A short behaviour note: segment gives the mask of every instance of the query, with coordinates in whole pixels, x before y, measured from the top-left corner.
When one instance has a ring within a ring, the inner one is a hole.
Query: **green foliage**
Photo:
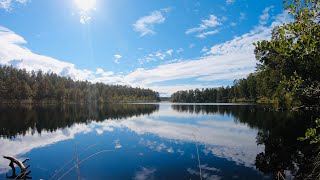
[[[225,87],[213,88],[208,88],[200,90],[198,89],[186,91],[179,91],[175,93],[173,93],[171,97],[171,101],[176,102],[198,103],[221,102],[234,102],[238,100],[241,101],[255,101],[257,96],[256,87],[257,82],[254,74],[250,74],[247,79],[242,79],[234,81],[234,85],[230,87],[230,86]]]
[[[290,1],[284,0],[284,6],[288,13],[292,15],[293,21],[274,28],[272,32],[272,36],[270,40],[265,40],[254,43],[256,59],[259,63],[255,73],[250,75],[245,79],[235,80],[234,86],[227,88],[209,89],[210,93],[201,92],[202,97],[198,94],[196,95],[191,91],[181,91],[173,94],[172,101],[183,102],[229,102],[240,99],[247,100],[268,99],[277,102],[278,106],[285,107],[290,107],[303,105],[308,106],[320,106],[320,77],[318,71],[320,67],[320,0],[296,0]],[[231,94],[229,89],[233,89]]]
[[[85,103],[108,102],[126,102],[159,101],[159,94],[149,89],[133,88],[128,86],[112,85],[108,85],[101,83],[97,83],[93,84],[87,81],[75,81],[70,78],[61,77],[53,73],[43,73],[42,71],[34,72],[27,72],[26,70],[16,69],[12,67],[4,66],[0,66],[0,102],[5,103],[18,103],[23,101],[27,102],[44,103]]]
[[[259,68],[260,72],[268,75],[276,74],[275,81],[265,81],[268,85],[277,84],[277,88],[273,89],[273,97],[278,99],[280,104],[281,103],[286,106],[290,106],[299,104],[313,105],[319,103],[320,98],[318,93],[310,92],[318,89],[311,88],[314,84],[319,85],[320,77],[317,72],[320,67],[320,48],[320,27],[319,23],[320,17],[319,10],[320,12],[319,0],[307,0],[303,1],[297,0],[292,1],[284,1],[285,9],[294,17],[293,21],[275,28],[272,33],[272,37],[270,41],[261,41],[254,44],[256,46],[255,51],[257,60],[261,63]],[[308,89],[308,93],[304,92]],[[310,96],[312,94],[315,96]]]
[[[320,132],[319,134],[320,126],[320,118],[319,118],[314,122],[316,123],[316,127],[314,128],[308,128],[305,133],[305,137],[300,137],[297,139],[301,141],[310,140],[310,144],[314,144],[320,142]]]

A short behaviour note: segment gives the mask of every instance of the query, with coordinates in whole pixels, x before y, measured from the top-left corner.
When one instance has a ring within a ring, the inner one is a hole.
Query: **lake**
[[[305,142],[296,141],[297,137],[302,136],[310,123],[308,120],[310,115],[300,112],[278,112],[270,110],[267,106],[244,104],[220,104],[216,103],[200,104],[148,103],[138,103],[134,104],[108,104],[84,106],[76,105],[52,106],[0,106],[0,155],[14,156],[20,159],[31,158],[26,164],[30,164],[31,175],[32,179],[78,179],[135,179],[139,180],[148,179],[200,179],[199,159],[203,179],[273,179],[279,171],[289,179],[295,177],[301,177],[311,169],[307,166],[310,149]],[[11,174],[8,160],[0,158],[0,179],[5,179],[5,173]],[[76,162],[80,165],[75,167]]]

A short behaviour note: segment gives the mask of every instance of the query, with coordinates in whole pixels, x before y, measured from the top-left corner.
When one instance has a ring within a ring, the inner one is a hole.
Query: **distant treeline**
[[[319,0],[315,1],[298,1],[284,1],[285,8],[294,19],[293,21],[276,27],[272,31],[270,40],[265,40],[254,43],[255,48],[254,52],[258,63],[255,73],[251,74],[245,79],[236,80],[233,86],[210,89],[183,91],[175,92],[170,99],[175,102],[225,102],[247,100],[251,101],[262,100],[268,100],[276,103],[280,106],[285,107],[299,106],[320,107],[320,77],[319,73],[320,67],[320,25]]]
[[[85,103],[108,102],[138,102],[159,101],[159,94],[156,92],[149,89],[135,88],[127,86],[117,85],[108,85],[101,83],[96,83],[94,84],[87,81],[76,81],[70,78],[60,76],[54,73],[44,73],[41,71],[35,71],[29,72],[24,69],[17,69],[11,66],[0,66],[0,102],[5,103],[17,103],[21,102],[36,103]]]
[[[197,89],[193,90],[179,91],[172,94],[171,99],[172,102],[176,102],[197,103],[222,102],[252,101],[256,101],[259,91],[262,91],[261,86],[262,85],[258,85],[257,77],[253,74],[250,74],[247,79],[234,80],[234,86],[230,86],[215,88]]]

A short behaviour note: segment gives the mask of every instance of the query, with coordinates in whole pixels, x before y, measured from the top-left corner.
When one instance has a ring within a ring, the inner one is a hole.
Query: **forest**
[[[229,86],[216,88],[211,88],[190,90],[182,91],[175,92],[171,97],[171,101],[175,102],[198,103],[221,102],[252,102],[256,101],[258,97],[258,93],[261,89],[257,86],[257,82],[258,82],[257,78],[254,74],[250,74],[246,79],[235,80],[233,86]]]
[[[68,77],[62,77],[54,73],[44,73],[41,71],[33,71],[29,72],[24,69],[17,69],[11,66],[0,66],[0,103],[62,103],[66,104],[79,103],[83,104],[103,102],[146,102],[159,101],[159,94],[156,92],[149,89],[135,88],[127,86],[117,85],[109,85],[101,83],[91,83],[87,81],[76,81]]]
[[[255,49],[254,51],[257,62],[256,70],[246,78],[235,80],[232,86],[208,89],[198,89],[186,91],[179,91],[171,95],[171,101],[176,102],[232,102],[243,101],[266,102],[272,102],[281,107],[298,107],[305,106],[312,107],[320,105],[320,76],[318,72],[320,68],[320,8],[318,0],[308,0],[304,1],[291,1],[290,3],[284,1],[285,10],[291,15],[292,21],[276,27],[271,31],[271,40],[265,40],[254,43]]]

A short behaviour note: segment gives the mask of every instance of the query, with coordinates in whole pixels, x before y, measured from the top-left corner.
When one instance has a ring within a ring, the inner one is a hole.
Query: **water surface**
[[[308,122],[304,120],[308,115],[296,112],[276,112],[262,106],[246,104],[203,104],[139,103],[137,104],[109,104],[90,106],[82,106],[72,105],[66,106],[26,107],[12,107],[4,106],[0,108],[0,149],[1,155],[15,156],[21,159],[29,158],[32,179],[57,179],[61,177],[65,179],[114,179],[199,179],[199,174],[197,147],[198,149],[203,179],[272,179],[279,170],[289,178],[302,174],[308,168],[300,165],[306,160],[300,155],[308,149],[295,139],[303,134]],[[7,160],[0,158],[0,179],[5,179],[5,173],[10,173]],[[78,170],[72,168],[75,164],[73,158],[78,157],[78,163],[95,153],[99,153],[81,163]],[[71,169],[70,173],[64,174]],[[71,163],[67,164],[71,159]]]

